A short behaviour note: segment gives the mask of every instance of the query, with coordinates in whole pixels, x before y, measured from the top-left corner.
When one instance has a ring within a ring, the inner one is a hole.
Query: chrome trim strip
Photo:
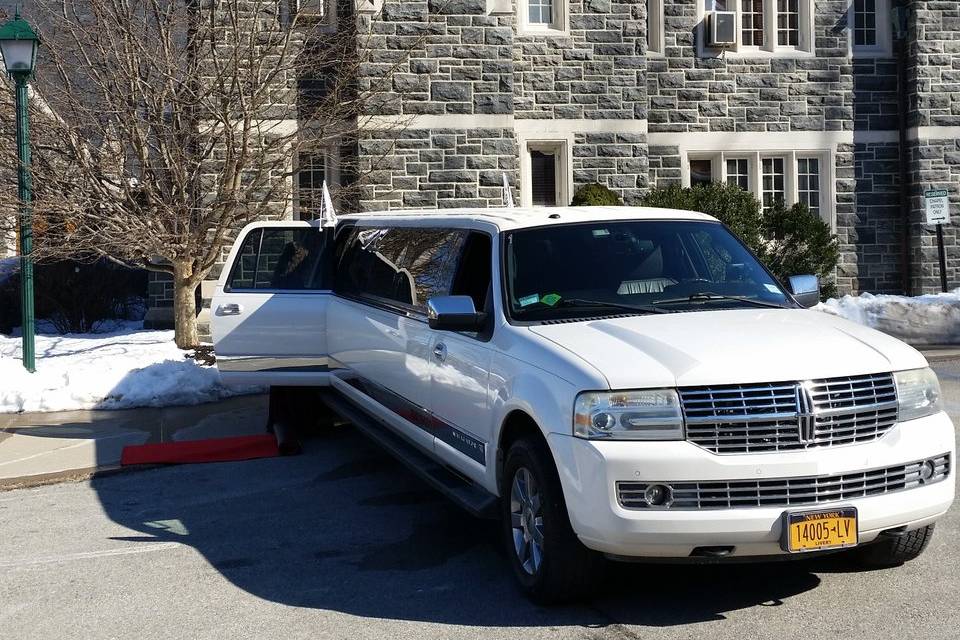
[[[950,478],[952,460],[949,452],[921,460],[892,466],[836,474],[765,479],[743,479],[700,481],[617,481],[616,488],[618,503],[622,508],[632,510],[712,510],[738,508],[779,508],[817,505],[885,495],[909,490],[942,482]],[[667,484],[673,489],[673,503],[669,508],[648,507],[641,497],[650,484]],[[928,460],[934,463],[934,475],[925,481],[921,476],[922,467]]]
[[[486,468],[486,442],[441,419],[431,412],[389,389],[367,379],[354,375],[341,378],[344,382],[370,398],[396,415],[436,438]],[[341,364],[332,359],[332,367],[343,368]]]
[[[217,366],[220,371],[235,373],[289,372],[312,373],[325,373],[330,371],[329,358],[325,356],[312,357],[296,356],[217,356]]]

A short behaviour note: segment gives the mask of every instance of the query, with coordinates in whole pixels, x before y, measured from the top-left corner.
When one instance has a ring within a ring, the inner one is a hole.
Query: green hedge
[[[602,185],[594,183],[585,185],[579,188],[576,192],[571,203],[572,206],[622,206],[623,202],[618,195],[606,187]]]
[[[644,206],[698,211],[714,216],[733,230],[784,284],[790,275],[815,274],[820,277],[823,298],[836,296],[836,286],[831,280],[839,259],[838,241],[829,226],[802,204],[787,207],[778,202],[766,214],[755,197],[737,186],[718,183],[685,188],[676,185],[652,190],[641,200]]]

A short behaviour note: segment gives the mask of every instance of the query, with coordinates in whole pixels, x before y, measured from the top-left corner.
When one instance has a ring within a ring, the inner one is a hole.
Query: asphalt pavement
[[[960,518],[956,507],[940,522],[932,545],[920,559],[897,569],[860,572],[840,556],[799,562],[729,566],[613,565],[605,582],[576,606],[544,608],[528,603],[514,587],[492,523],[474,520],[440,497],[348,427],[338,427],[308,441],[304,455],[290,458],[154,469],[0,493],[0,639],[63,638],[521,638],[810,639],[960,638]],[[936,363],[953,421],[960,421],[960,361]]]

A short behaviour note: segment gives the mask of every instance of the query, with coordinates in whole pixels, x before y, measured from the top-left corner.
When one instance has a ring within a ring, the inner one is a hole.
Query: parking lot
[[[427,487],[346,426],[309,440],[301,457],[130,472],[71,483],[0,493],[0,638],[414,638],[806,638],[956,638],[960,627],[960,517],[956,508],[940,523],[933,543],[922,558],[897,570],[859,572],[839,556],[815,561],[714,567],[635,564],[612,566],[601,590],[585,594],[581,606],[537,608],[519,596],[497,542],[495,524],[473,520]],[[937,364],[951,416],[960,419],[960,362]]]

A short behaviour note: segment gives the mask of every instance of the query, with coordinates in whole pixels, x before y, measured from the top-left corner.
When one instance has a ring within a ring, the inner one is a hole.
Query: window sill
[[[889,48],[883,47],[853,47],[851,57],[856,58],[893,58],[894,56],[893,51]]]
[[[756,48],[725,49],[705,48],[700,51],[700,57],[707,58],[729,58],[738,59],[757,58],[764,59],[768,58],[773,59],[783,59],[812,58],[816,57],[816,52],[793,48],[779,48],[772,50]]]
[[[570,37],[570,33],[569,29],[554,27],[537,27],[525,26],[518,31],[518,35],[522,37]]]

